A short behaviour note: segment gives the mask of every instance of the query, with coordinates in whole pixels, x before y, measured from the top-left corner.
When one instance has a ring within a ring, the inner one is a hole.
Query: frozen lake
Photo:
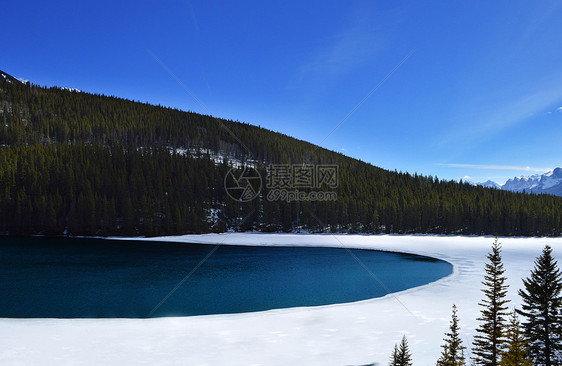
[[[5,301],[0,302],[0,317],[25,318],[133,318],[241,313],[293,307],[327,305],[371,299],[433,282],[452,273],[452,265],[444,261],[425,256],[370,250],[310,247],[221,246],[160,306],[156,306],[215,248],[208,245],[183,243],[136,242],[95,239],[59,239],[47,238],[13,239],[0,239],[0,295]]]
[[[247,313],[138,319],[101,318],[95,319],[30,319],[0,318],[0,365],[57,365],[65,364],[98,365],[148,364],[155,365],[307,365],[363,365],[372,363],[387,364],[394,345],[406,334],[409,341],[415,365],[434,365],[441,351],[440,345],[449,326],[452,304],[456,304],[459,310],[461,337],[465,345],[470,346],[480,314],[481,284],[488,253],[495,237],[478,237],[415,235],[363,235],[226,233],[153,238],[129,238],[133,241],[191,243],[207,244],[209,252],[216,242],[228,246],[315,247],[348,248],[407,252],[441,259],[453,264],[453,274],[432,283],[376,298],[333,305],[297,307]],[[506,270],[510,307],[520,306],[520,299],[516,292],[522,285],[521,279],[528,276],[534,261],[546,244],[552,245],[557,260],[562,261],[562,238],[504,238],[498,238],[503,245],[502,255]]]

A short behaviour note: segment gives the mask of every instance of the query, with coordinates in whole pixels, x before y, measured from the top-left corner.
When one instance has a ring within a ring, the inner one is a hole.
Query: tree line
[[[537,259],[529,277],[523,280],[523,288],[517,292],[522,299],[521,308],[508,312],[508,302],[506,298],[508,287],[505,283],[504,269],[501,257],[501,246],[496,239],[488,256],[483,284],[484,299],[479,303],[481,307],[481,316],[477,319],[479,323],[473,343],[472,356],[470,360],[472,365],[501,366],[529,366],[536,365],[553,366],[562,364],[562,278],[557,262],[552,255],[552,248],[547,245]],[[456,306],[453,304],[452,317],[449,330],[445,335],[441,356],[436,362],[436,366],[462,366],[467,364],[464,345],[460,336],[460,329]],[[400,344],[395,346],[390,359],[389,366],[412,366],[412,357],[406,337],[404,335]]]
[[[15,83],[0,83],[0,233],[12,235],[165,235],[233,230],[395,233],[488,234],[534,236],[556,236],[562,234],[562,198],[549,195],[533,195],[496,190],[427,176],[385,170],[372,165],[285,135],[247,124],[114,97]],[[264,179],[269,164],[336,164],[339,168],[339,183],[336,189],[337,201],[268,201],[266,186],[255,200],[244,204],[231,199],[225,192],[224,179],[234,161],[254,164]],[[224,161],[217,163],[209,153],[223,155]]]

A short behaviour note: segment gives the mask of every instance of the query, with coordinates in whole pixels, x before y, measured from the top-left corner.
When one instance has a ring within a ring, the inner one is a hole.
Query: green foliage
[[[560,295],[562,290],[561,274],[556,261],[552,255],[552,248],[546,245],[540,257],[535,262],[535,266],[528,278],[523,280],[524,289],[520,290],[519,294],[523,299],[522,309],[516,311],[524,317],[523,325],[525,335],[529,342],[530,352],[535,365],[559,365],[562,361],[559,356],[562,351],[562,318],[561,313],[562,299]]]
[[[477,329],[477,333],[473,345],[473,360],[476,365],[489,365],[494,366],[498,365],[501,357],[502,348],[504,341],[507,304],[510,301],[506,299],[508,286],[505,283],[504,269],[501,257],[501,246],[496,238],[492,246],[492,252],[487,255],[489,261],[485,267],[486,274],[482,283],[486,287],[482,290],[485,297],[479,305],[482,307],[481,316],[477,319],[482,323]]]
[[[411,355],[406,337],[404,335],[399,345],[397,343],[394,347],[393,353],[389,362],[389,366],[412,366]]]
[[[459,334],[460,329],[458,322],[457,310],[456,305],[453,305],[452,310],[452,318],[450,324],[450,330],[445,334],[444,343],[441,347],[443,348],[441,356],[435,365],[440,366],[462,366],[466,365],[464,351],[466,348],[463,344]]]
[[[505,351],[504,349],[499,366],[533,366],[530,357],[528,342],[524,337],[521,330],[521,326],[517,314],[514,310],[507,325],[506,344]]]
[[[189,232],[206,232],[212,229],[205,220],[214,194],[211,187],[200,182],[221,180],[222,170],[207,159],[196,159],[184,156],[171,156],[167,151],[155,150],[150,152],[115,150],[98,145],[66,144],[56,146],[48,145],[5,147],[1,150],[0,159],[3,168],[0,172],[0,180],[4,189],[0,192],[0,225],[12,235],[22,235],[36,233],[55,235],[65,232],[77,235],[153,235]]]
[[[504,235],[559,235],[562,231],[562,198],[548,195],[537,196],[507,192],[405,173],[388,171],[290,137],[247,124],[117,98],[16,83],[2,83],[0,89],[0,232],[15,235],[49,234],[112,235],[156,235],[227,230],[243,222],[242,230],[288,231],[300,228],[315,231],[389,233],[499,234]],[[265,166],[272,163],[338,164],[340,173],[336,201],[310,202],[272,202],[266,199],[268,190],[264,189],[258,199],[242,205],[228,198],[222,186],[229,164],[216,164],[208,157],[207,150],[240,161],[251,160],[258,164],[262,177],[266,176]],[[219,212],[217,220],[209,219],[211,212]]]

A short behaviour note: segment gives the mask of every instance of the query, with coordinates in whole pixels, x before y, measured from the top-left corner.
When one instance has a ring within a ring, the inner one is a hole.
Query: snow
[[[220,153],[210,149],[200,148],[192,148],[188,149],[182,148],[175,148],[169,147],[169,152],[184,156],[190,156],[195,158],[200,157],[209,157],[214,163],[218,165],[223,163],[226,158],[226,160],[228,165],[235,168],[250,167],[254,168],[258,165],[258,161],[254,160],[247,160],[243,161],[230,155]]]
[[[427,255],[449,261],[455,267],[452,275],[430,284],[380,298],[351,303],[325,306],[283,309],[241,314],[145,319],[0,319],[0,364],[37,364],[52,365],[69,364],[92,365],[152,364],[171,365],[295,365],[362,365],[375,362],[386,364],[393,346],[405,333],[410,344],[415,365],[433,365],[438,357],[444,333],[448,328],[453,302],[458,306],[462,338],[466,346],[470,346],[479,313],[478,303],[482,297],[481,285],[486,257],[494,238],[488,237],[409,235],[354,235],[227,233],[153,238],[130,238],[138,240],[254,245],[317,246],[379,249]],[[551,245],[558,260],[562,259],[562,238],[500,238],[512,305],[519,305],[517,291],[521,286],[521,278],[526,277],[545,244]]]
[[[220,209],[214,208],[210,208],[207,213],[207,222],[214,224],[216,224],[219,220]]]
[[[556,186],[562,184],[562,177],[559,177],[556,173],[555,175],[555,170],[553,170],[543,175],[540,181],[543,190],[551,188]],[[557,172],[559,172],[561,168],[557,168]]]
[[[492,187],[496,186],[504,190],[519,192],[525,191],[535,193],[546,193],[557,194],[553,188],[562,187],[562,168],[556,168],[545,173],[528,176],[521,176],[509,179],[502,186],[490,180],[484,183],[470,183],[473,185],[481,185],[487,187]]]
[[[501,186],[495,182],[491,181],[492,180],[487,180],[487,181],[482,183],[478,183],[478,185],[480,185],[484,187],[490,188],[501,189]]]
[[[74,88],[64,87],[61,89],[66,90],[72,92],[81,92],[81,90]]]
[[[541,180],[542,185],[542,189],[547,189],[556,186],[561,183],[559,180],[550,178],[550,179],[543,178],[542,182]]]

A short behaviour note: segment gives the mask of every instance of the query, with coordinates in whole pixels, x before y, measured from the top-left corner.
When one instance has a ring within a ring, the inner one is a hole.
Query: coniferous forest
[[[303,230],[340,232],[535,235],[559,236],[562,231],[562,197],[516,193],[442,180],[433,177],[385,170],[369,164],[257,126],[118,98],[13,82],[0,82],[0,232],[9,235],[162,235],[240,230],[281,231]],[[266,200],[268,191],[265,185],[258,198],[246,203],[237,202],[226,194],[223,181],[233,162],[251,161],[265,178],[267,164],[337,164],[339,172],[336,200],[315,202],[301,201],[291,202]],[[225,157],[222,162],[212,158],[218,155]]]
[[[535,266],[528,278],[523,279],[523,289],[519,289],[518,293],[522,300],[521,308],[515,308],[509,313],[507,304],[511,302],[507,298],[508,289],[501,254],[501,245],[496,238],[487,257],[489,261],[486,265],[482,291],[485,299],[478,303],[481,308],[481,316],[477,319],[481,325],[476,329],[470,361],[471,365],[523,366],[540,365],[549,366],[560,365],[562,361],[562,317],[561,313],[562,303],[562,274],[549,246],[545,246],[541,254],[535,261]],[[453,304],[450,326],[443,339],[441,357],[436,361],[436,366],[463,366],[469,364],[465,352],[468,348],[463,343],[460,333],[459,318],[457,314],[457,306]],[[400,344],[395,346],[390,358],[389,366],[411,366],[412,355],[404,334]]]

